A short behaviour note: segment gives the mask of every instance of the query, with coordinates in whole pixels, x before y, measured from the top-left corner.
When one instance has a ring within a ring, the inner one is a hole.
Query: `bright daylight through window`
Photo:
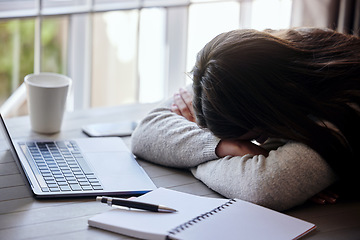
[[[136,103],[156,102],[168,97],[180,87],[192,81],[187,75],[193,66],[197,52],[210,40],[221,32],[239,28],[254,28],[260,30],[267,28],[289,28],[292,0],[232,0],[215,1],[194,0],[136,1],[124,0],[120,1],[110,0],[65,0],[61,1],[51,0],[23,0],[11,1],[0,1],[0,97],[1,111],[10,116],[27,114],[25,94],[21,86],[25,75],[38,71],[62,73],[71,76],[74,81],[71,98],[68,105],[68,110]]]

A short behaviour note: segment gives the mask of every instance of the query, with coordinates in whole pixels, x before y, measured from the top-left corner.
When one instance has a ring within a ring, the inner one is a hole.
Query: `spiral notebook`
[[[141,239],[221,239],[225,239],[229,240],[234,239],[271,239],[282,240],[297,239],[316,228],[314,224],[244,201],[237,199],[227,199],[203,197],[185,193],[163,188],[159,188],[137,198],[137,201],[140,201],[163,205],[174,208],[179,211],[175,213],[160,213],[138,210],[114,209],[92,217],[88,221],[89,225],[95,227]]]

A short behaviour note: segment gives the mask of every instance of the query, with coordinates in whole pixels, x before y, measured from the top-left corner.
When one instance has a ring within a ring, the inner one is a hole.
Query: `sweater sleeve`
[[[274,149],[270,151],[268,157],[260,155],[255,156],[248,154],[243,156],[227,157],[219,159],[214,152],[219,140],[212,133],[187,120],[183,117],[171,112],[170,107],[171,101],[169,100],[153,110],[141,121],[132,135],[132,151],[136,156],[161,165],[173,167],[191,168],[193,175],[204,183],[210,188],[228,198],[237,198],[245,200],[278,210],[284,210],[301,204],[336,181],[336,176],[325,161],[314,151],[301,143],[282,142],[263,147]]]
[[[131,142],[132,151],[136,156],[152,162],[167,166],[188,168],[193,167],[210,160],[216,159],[215,148],[219,141],[212,133],[205,129],[199,128],[197,124],[189,121],[182,117],[170,111],[170,99],[149,113],[139,124],[132,135],[132,144]]]
[[[334,173],[327,163],[314,151],[310,148],[300,143],[288,143],[283,146],[275,150],[271,150],[267,158],[261,155],[255,156],[248,154],[241,157],[227,157],[201,164],[192,170],[193,175],[202,181],[209,187],[228,198],[237,198],[248,201],[277,210],[282,211],[301,204],[316,194],[320,192],[332,184],[336,181],[336,177]]]

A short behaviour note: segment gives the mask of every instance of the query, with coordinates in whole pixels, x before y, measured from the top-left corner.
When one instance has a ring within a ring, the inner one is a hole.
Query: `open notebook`
[[[104,213],[91,217],[88,221],[89,225],[95,227],[126,235],[143,239],[244,239],[274,239],[278,240],[285,239],[296,239],[315,229],[315,225],[293,217],[238,199],[231,199],[211,198],[198,196],[163,188],[159,188],[136,199],[138,201],[164,205],[168,207],[174,208],[179,211],[175,213],[160,213],[138,210],[114,209]]]

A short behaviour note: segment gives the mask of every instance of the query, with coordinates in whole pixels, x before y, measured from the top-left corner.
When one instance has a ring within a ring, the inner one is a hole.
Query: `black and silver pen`
[[[177,212],[177,210],[167,207],[160,205],[158,205],[136,201],[110,197],[103,196],[99,196],[95,198],[97,199],[96,200],[109,205],[110,206],[114,205],[115,206],[119,206],[137,209],[147,210],[148,211],[157,212],[170,213]]]

